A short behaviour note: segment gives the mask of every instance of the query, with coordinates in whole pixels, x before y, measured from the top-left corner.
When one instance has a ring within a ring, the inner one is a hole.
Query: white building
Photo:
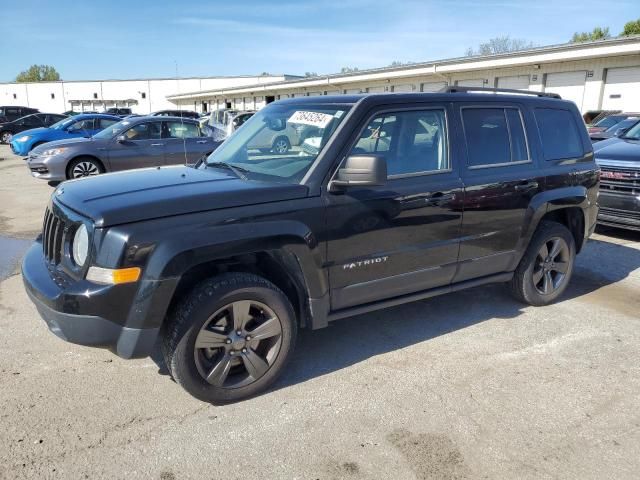
[[[393,67],[359,71],[352,73],[253,84],[220,88],[207,88],[169,95],[168,99],[176,105],[190,105],[203,102],[209,105],[211,110],[219,108],[255,109],[277,99],[301,96],[385,92],[432,92],[446,86],[499,87],[558,93],[564,98],[574,101],[582,112],[601,109],[640,112],[640,35],[578,44],[567,44],[537,48],[506,54],[458,58]]]
[[[235,88],[242,86],[277,82],[299,77],[280,75],[266,75],[262,76],[239,76],[221,77],[121,80],[73,81],[42,82],[32,83],[0,83],[0,105],[18,105],[36,108],[43,112],[60,113],[70,110],[80,111],[101,111],[110,107],[131,107],[134,113],[144,114],[159,110],[175,108],[175,104],[167,100],[167,96],[195,90]],[[189,104],[183,103],[184,108],[201,111],[204,104],[193,102]]]

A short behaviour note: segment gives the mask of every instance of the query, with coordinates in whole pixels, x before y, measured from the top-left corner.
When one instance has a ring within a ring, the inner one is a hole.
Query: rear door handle
[[[152,144],[150,145],[152,146],[164,146],[164,143],[154,143]]]
[[[208,143],[208,140],[199,140],[195,143],[201,144],[205,144]]]
[[[537,181],[525,181],[515,185],[514,189],[517,191],[529,190],[538,188],[539,184]]]

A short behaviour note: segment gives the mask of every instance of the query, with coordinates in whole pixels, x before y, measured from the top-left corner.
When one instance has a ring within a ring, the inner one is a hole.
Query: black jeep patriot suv
[[[543,306],[557,299],[568,285],[576,256],[596,224],[599,176],[588,135],[574,104],[546,94],[473,93],[460,88],[441,93],[308,97],[275,102],[257,113],[207,159],[194,168],[178,166],[124,172],[65,182],[56,189],[45,212],[43,232],[23,260],[23,276],[27,291],[51,330],[66,341],[110,349],[125,359],[149,355],[158,339],[171,376],[196,398],[215,403],[235,401],[262,391],[279,376],[292,353],[298,328],[320,329],[336,319],[493,282],[506,282],[518,301]],[[287,136],[302,128],[309,134],[285,153],[265,151],[259,139],[279,132]]]

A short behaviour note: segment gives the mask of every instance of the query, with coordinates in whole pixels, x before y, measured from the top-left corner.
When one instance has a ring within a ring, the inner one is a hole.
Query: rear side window
[[[543,150],[545,160],[555,160],[578,157],[584,155],[581,139],[572,113],[567,110],[546,108],[535,108],[535,114],[536,120],[540,134]]]
[[[521,113],[518,108],[463,108],[462,113],[468,156],[468,167],[477,168],[505,165],[517,162],[529,161],[529,157]]]
[[[196,124],[179,122],[173,122],[169,121],[171,122],[166,122],[167,126],[167,132],[168,138],[177,138],[179,139],[200,137],[200,130]]]

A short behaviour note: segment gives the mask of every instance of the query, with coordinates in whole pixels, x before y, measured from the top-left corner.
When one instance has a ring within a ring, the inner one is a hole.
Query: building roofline
[[[65,80],[33,82],[18,82],[14,81],[6,82],[0,82],[0,85],[51,84],[74,83],[89,83],[112,82],[124,82],[147,81],[186,80],[200,80],[223,79],[253,78],[288,77],[295,79],[304,77],[296,75],[286,74],[270,74],[266,75],[230,75],[208,76],[171,77],[134,78],[124,79],[100,79],[78,80]]]
[[[378,75],[380,80],[389,79],[389,73],[398,77],[435,75],[470,70],[478,70],[500,66],[507,67],[525,64],[548,63],[560,61],[565,61],[616,54],[607,51],[607,47],[630,45],[638,48],[616,53],[620,55],[640,52],[640,35],[585,42],[558,44],[499,54],[458,57],[408,64],[399,66],[375,68],[346,73],[338,73],[313,77],[305,77],[276,82],[257,84],[214,90],[206,90],[176,94],[167,96],[167,100],[183,100],[199,97],[220,96],[300,87],[329,86],[345,83],[356,83],[363,76],[375,77],[361,81],[375,80]],[[599,49],[604,51],[587,54],[574,58],[557,58],[564,52],[578,52],[590,49]],[[521,62],[508,63],[512,59],[525,58],[527,57],[540,57]]]

